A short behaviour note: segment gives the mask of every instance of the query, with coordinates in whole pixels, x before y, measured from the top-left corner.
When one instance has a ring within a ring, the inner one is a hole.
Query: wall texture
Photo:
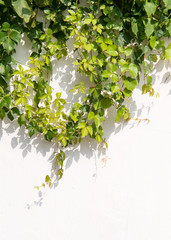
[[[115,112],[110,108],[108,120],[104,123],[105,135],[109,145],[109,149],[107,153],[106,162],[102,160],[104,156],[100,155],[95,142],[84,139],[81,146],[67,152],[67,158],[65,164],[65,172],[63,178],[59,183],[54,182],[51,189],[43,188],[39,191],[33,188],[43,182],[45,175],[53,172],[52,156],[54,149],[53,143],[49,143],[39,137],[38,139],[29,139],[22,129],[19,129],[16,123],[11,124],[6,118],[5,123],[0,122],[0,226],[0,240],[7,240],[89,240],[114,240],[171,240],[171,234],[171,139],[171,79],[170,75],[171,67],[167,61],[160,61],[155,65],[152,73],[155,91],[161,97],[141,95],[141,85],[139,85],[132,98],[127,104],[131,106],[132,120],[126,124],[114,124]],[[54,90],[68,91],[80,77],[72,65],[73,57],[71,52],[69,57],[64,61],[54,62]],[[28,43],[18,47],[16,57],[23,64],[27,60],[29,45]],[[70,93],[63,95],[69,102],[77,97]],[[151,122],[143,121],[139,124],[135,121],[137,117],[142,120],[148,118]]]

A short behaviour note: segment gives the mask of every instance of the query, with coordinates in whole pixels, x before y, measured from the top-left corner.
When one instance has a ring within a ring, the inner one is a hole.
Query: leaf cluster
[[[105,143],[103,125],[108,112],[113,106],[116,110],[116,122],[123,120],[128,121],[131,117],[128,109],[125,105],[125,101],[130,98],[140,79],[140,74],[143,70],[144,76],[142,90],[143,94],[147,93],[154,95],[154,91],[150,74],[153,65],[160,59],[171,59],[171,43],[167,47],[162,37],[171,37],[171,5],[169,0],[92,0],[83,1],[75,0],[0,0],[1,11],[0,16],[0,117],[3,121],[6,115],[12,122],[16,118],[20,127],[24,125],[30,137],[38,133],[42,134],[47,141],[55,141],[59,147],[56,155],[57,175],[60,179],[63,174],[63,163],[65,159],[64,149],[81,141],[88,136],[94,139],[99,143]],[[81,102],[74,103],[70,112],[66,115],[65,108],[66,102],[61,92],[56,92],[54,96],[51,84],[52,67],[51,62],[54,57],[58,60],[67,56],[67,39],[74,39],[73,49],[79,57],[73,63],[81,74],[87,76],[89,88],[85,87],[85,82],[82,81],[69,91],[74,94],[81,93]],[[19,44],[24,34],[31,40],[32,44],[31,54],[26,69],[13,58],[16,44]],[[44,180],[50,187],[52,182],[48,174]],[[39,17],[40,12],[44,16],[42,21]]]

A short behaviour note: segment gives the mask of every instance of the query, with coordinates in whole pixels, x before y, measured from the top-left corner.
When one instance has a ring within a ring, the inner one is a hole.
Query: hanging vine
[[[20,127],[24,125],[31,138],[36,132],[44,135],[45,139],[49,141],[55,140],[59,147],[56,154],[57,174],[59,180],[63,174],[63,163],[65,159],[65,149],[69,146],[81,141],[88,136],[94,139],[99,143],[107,145],[103,136],[102,122],[105,121],[107,111],[113,106],[116,110],[116,123],[121,119],[128,121],[131,117],[129,110],[124,104],[126,99],[130,98],[140,79],[139,75],[143,68],[144,74],[144,82],[142,88],[142,94],[148,93],[154,95],[150,73],[152,69],[152,63],[162,59],[171,59],[171,43],[166,47],[163,37],[171,37],[171,2],[167,0],[88,0],[84,1],[70,0],[0,0],[1,11],[0,16],[0,117],[3,121],[6,116],[12,121],[16,118]],[[74,103],[69,115],[65,113],[66,100],[62,98],[62,92],[56,92],[55,100],[52,96],[51,78],[52,68],[51,62],[54,57],[58,60],[67,56],[68,52],[66,41],[72,38],[74,39],[73,49],[80,56],[72,63],[77,66],[77,71],[86,76],[91,85],[87,89],[82,81],[70,91],[81,92],[82,96],[80,103]],[[24,33],[32,42],[32,51],[26,69],[14,59],[15,46],[21,42]],[[46,26],[38,17],[41,11],[44,15]],[[52,179],[47,175],[45,181],[50,187]]]

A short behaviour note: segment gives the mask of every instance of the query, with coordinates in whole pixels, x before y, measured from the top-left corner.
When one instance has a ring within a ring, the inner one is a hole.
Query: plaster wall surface
[[[101,159],[105,157],[100,155],[95,142],[85,138],[80,146],[66,152],[65,172],[62,181],[53,183],[52,188],[41,188],[38,192],[34,187],[44,182],[44,177],[52,172],[54,145],[38,137],[29,139],[23,128],[19,128],[16,122],[11,124],[8,119],[0,123],[0,240],[89,240],[97,239],[102,240],[171,240],[171,234],[171,104],[171,79],[170,75],[171,67],[168,61],[159,61],[154,67],[152,74],[155,92],[160,94],[159,98],[141,94],[141,85],[136,89],[132,99],[127,103],[130,107],[133,119],[126,124],[114,124],[115,116],[115,111],[110,109],[108,118],[104,124],[105,136],[109,146],[106,162]],[[56,91],[63,91],[63,96],[70,102],[78,98],[67,91],[82,77],[76,72],[76,68],[72,66],[73,58],[72,51],[69,58],[53,63],[53,86]],[[17,48],[16,58],[21,62],[25,63],[29,54],[29,41],[24,45]],[[140,120],[148,118],[151,122],[142,121],[138,125],[136,120],[137,116]]]

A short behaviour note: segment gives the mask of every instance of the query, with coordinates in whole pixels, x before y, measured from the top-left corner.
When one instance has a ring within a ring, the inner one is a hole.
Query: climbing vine
[[[140,79],[140,74],[143,70],[144,75],[142,93],[155,94],[152,84],[152,78],[150,74],[153,62],[163,59],[171,59],[171,42],[167,47],[163,37],[171,37],[171,0],[88,0],[84,1],[74,0],[0,0],[0,117],[3,121],[6,116],[12,121],[16,118],[20,127],[24,125],[31,138],[37,132],[43,135],[47,141],[55,140],[58,146],[56,154],[57,176],[60,180],[63,174],[63,163],[65,159],[65,149],[70,146],[82,141],[87,136],[94,139],[99,143],[107,145],[103,136],[103,130],[102,123],[111,107],[116,108],[116,123],[121,119],[127,121],[131,118],[129,110],[124,104],[126,99],[130,98]],[[62,92],[55,92],[55,99],[51,85],[52,77],[52,61],[54,57],[58,60],[66,57],[68,53],[67,42],[71,37],[74,41],[73,48],[78,57],[73,63],[77,67],[77,71],[86,76],[90,84],[89,89],[84,86],[85,82],[81,81],[71,91],[81,93],[82,97],[80,102],[73,103],[70,113],[66,114],[65,107],[66,101],[62,96]],[[24,33],[32,43],[32,51],[26,68],[14,59],[15,46],[21,42]],[[50,187],[52,179],[47,175],[45,181]],[[39,14],[43,14],[43,21],[39,19]]]

